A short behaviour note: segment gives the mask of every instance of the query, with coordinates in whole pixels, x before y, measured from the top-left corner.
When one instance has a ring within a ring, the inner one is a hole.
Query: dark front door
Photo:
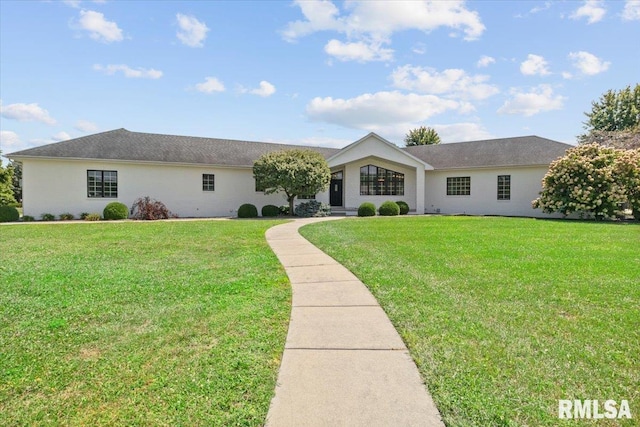
[[[343,172],[336,172],[332,174],[330,185],[330,205],[338,207],[339,206],[343,206]]]

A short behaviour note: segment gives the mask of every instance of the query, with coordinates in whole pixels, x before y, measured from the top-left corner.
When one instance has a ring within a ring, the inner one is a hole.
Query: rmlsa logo
[[[611,419],[632,418],[631,412],[629,406],[628,400],[621,400],[619,405],[615,400],[606,400],[602,406],[600,404],[598,400],[559,400],[558,409],[558,418],[563,419]]]

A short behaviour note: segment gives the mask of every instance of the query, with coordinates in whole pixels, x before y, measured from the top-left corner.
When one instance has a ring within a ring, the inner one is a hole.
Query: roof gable
[[[328,159],[329,166],[335,166],[352,162],[367,157],[373,156],[401,164],[405,164],[422,167],[427,170],[433,169],[429,164],[410,153],[404,151],[394,144],[372,132],[355,142],[345,147]]]
[[[564,155],[567,149],[572,148],[571,145],[535,136],[508,138],[432,145],[404,147],[404,150],[430,164],[436,169],[452,169],[490,167],[521,166],[549,165],[552,161]]]

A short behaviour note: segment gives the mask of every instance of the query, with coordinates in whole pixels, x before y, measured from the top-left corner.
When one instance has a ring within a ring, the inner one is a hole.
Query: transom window
[[[213,174],[203,174],[202,177],[202,190],[205,191],[214,191],[215,189],[215,175]]]
[[[360,195],[404,195],[404,174],[372,165],[368,165],[360,168]]]
[[[470,195],[470,187],[471,177],[447,177],[447,185],[446,194],[449,196],[466,195]]]
[[[87,196],[90,198],[118,198],[118,184],[117,171],[95,170],[87,170]]]
[[[498,175],[497,180],[497,200],[510,200],[510,188],[511,186],[510,175]]]

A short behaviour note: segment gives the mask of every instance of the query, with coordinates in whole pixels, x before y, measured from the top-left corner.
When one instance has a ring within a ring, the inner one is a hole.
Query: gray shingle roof
[[[566,150],[572,147],[571,145],[535,136],[520,137],[453,143],[449,143],[434,145],[405,147],[404,150],[431,165],[436,169],[448,169],[465,168],[547,165],[559,157],[563,156]]]
[[[316,147],[305,147],[293,145],[209,138],[131,132],[125,129],[118,129],[11,153],[10,157],[36,157],[82,159],[116,160],[216,165],[223,166],[252,166],[256,159],[267,152],[296,148],[307,148],[320,152],[326,159],[337,153],[339,149]]]
[[[221,166],[238,166],[251,167],[256,159],[267,152],[296,148],[307,148],[321,153],[326,159],[341,151],[340,149],[321,147],[306,147],[295,145],[183,136],[132,132],[125,129],[118,129],[24,150],[9,154],[10,158],[29,157],[82,159],[112,160],[214,165]],[[406,147],[402,149],[438,169],[546,165],[557,158],[562,156],[571,145],[535,136],[519,137],[424,146]]]

